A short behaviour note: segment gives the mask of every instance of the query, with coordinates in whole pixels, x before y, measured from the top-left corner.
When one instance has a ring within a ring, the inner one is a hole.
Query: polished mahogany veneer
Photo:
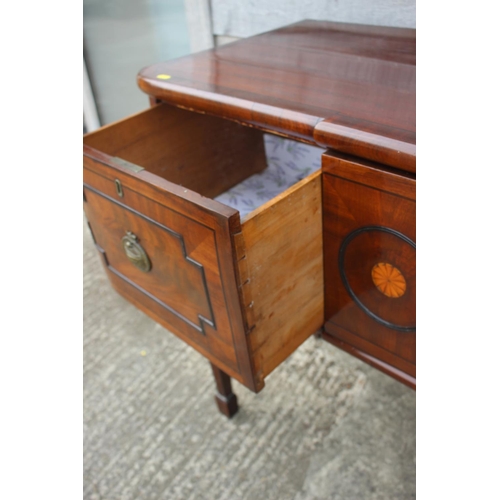
[[[144,69],[138,75],[139,86],[150,95],[172,104],[233,119],[299,139],[410,171],[415,171],[415,30],[313,21],[304,21],[287,27],[183,58],[154,65]]]
[[[362,358],[368,356],[370,363],[411,386],[415,387],[416,297],[416,236],[415,217],[416,183],[412,176],[386,169],[382,166],[347,156],[324,154],[323,169],[325,305],[325,330],[337,341],[348,345],[353,353],[356,349]]]
[[[151,66],[140,71],[137,84],[150,96],[151,108],[84,136],[84,207],[94,240],[112,285],[124,297],[210,360],[217,387],[216,401],[220,411],[230,418],[238,409],[230,377],[256,392],[264,388],[265,378],[314,332],[320,331],[328,341],[414,388],[416,383],[416,320],[415,316],[416,264],[415,203],[416,199],[415,98],[415,30],[313,21],[303,22],[180,59]],[[266,168],[264,131],[325,148],[321,169],[310,174],[242,218],[237,210],[211,199]]]

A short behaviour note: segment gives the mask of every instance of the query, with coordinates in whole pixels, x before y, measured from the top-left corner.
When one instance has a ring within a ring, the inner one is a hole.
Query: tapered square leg
[[[237,396],[232,392],[231,381],[230,377],[224,372],[214,365],[211,364],[217,388],[217,392],[215,396],[215,400],[219,409],[219,411],[229,418],[236,414],[238,410]]]

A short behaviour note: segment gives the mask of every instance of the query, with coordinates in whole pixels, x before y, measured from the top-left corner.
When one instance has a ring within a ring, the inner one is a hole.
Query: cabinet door
[[[411,386],[415,386],[416,290],[415,180],[408,176],[348,157],[325,154],[323,158],[324,249],[325,293],[325,330],[334,343]]]

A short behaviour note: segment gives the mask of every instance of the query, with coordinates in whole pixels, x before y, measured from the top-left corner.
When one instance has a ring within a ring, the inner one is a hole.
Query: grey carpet
[[[266,387],[258,396],[234,382],[241,409],[231,421],[217,412],[213,398],[214,388],[210,367],[204,358],[122,299],[109,285],[86,227],[84,227],[84,497],[88,500],[163,499],[271,500],[370,499],[415,499],[415,392],[319,339],[311,338],[266,379]]]

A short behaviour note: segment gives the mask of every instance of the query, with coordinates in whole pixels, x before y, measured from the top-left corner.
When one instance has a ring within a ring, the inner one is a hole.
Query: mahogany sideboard
[[[323,338],[415,389],[415,270],[416,254],[415,213],[416,175],[415,82],[415,30],[314,21],[305,21],[217,48],[145,68],[138,75],[138,86],[150,96],[151,108],[84,136],[84,208],[89,226],[111,284],[124,297],[206,357],[212,365],[217,387],[216,402],[223,413],[230,417],[239,409],[229,381],[232,377],[256,393],[264,387],[264,379],[313,333],[320,331]],[[323,148],[320,167],[246,215],[214,198],[267,168],[264,133]]]

